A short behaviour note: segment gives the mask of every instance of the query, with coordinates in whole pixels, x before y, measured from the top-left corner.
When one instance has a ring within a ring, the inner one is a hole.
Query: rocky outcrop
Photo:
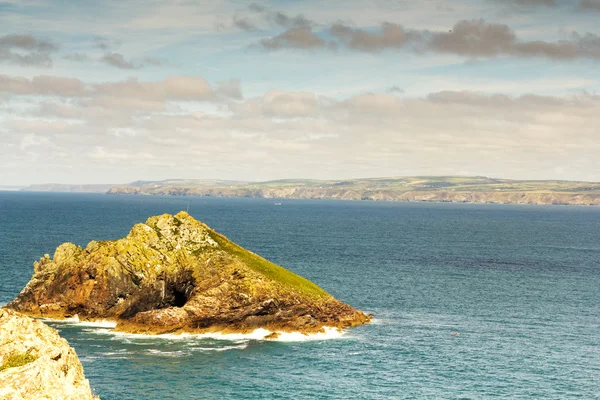
[[[53,258],[47,255],[34,264],[34,275],[26,287],[8,307],[30,315],[54,318],[67,318],[77,315],[80,320],[113,320],[117,322],[116,330],[141,333],[191,332],[249,332],[261,327],[273,332],[299,331],[305,333],[321,332],[324,327],[344,328],[369,322],[370,317],[335,299],[315,284],[240,247],[183,211],[174,216],[168,214],[150,218],[143,224],[136,224],[125,238],[116,241],[92,242],[84,249],[70,243],[65,243],[57,248]]]
[[[75,352],[64,339],[60,338],[56,330],[49,327],[41,322],[19,314],[10,310],[0,309],[0,399],[22,400],[39,399],[86,400],[99,399],[93,395],[88,382],[85,378],[83,369]]]

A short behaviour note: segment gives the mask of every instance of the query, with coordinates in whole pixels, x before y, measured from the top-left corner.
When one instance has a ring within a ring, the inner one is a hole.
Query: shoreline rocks
[[[37,399],[90,400],[100,400],[93,395],[88,382],[84,375],[82,366],[74,350],[69,345],[66,340],[60,337],[57,331],[41,322],[7,309],[0,309],[0,398],[16,400]]]

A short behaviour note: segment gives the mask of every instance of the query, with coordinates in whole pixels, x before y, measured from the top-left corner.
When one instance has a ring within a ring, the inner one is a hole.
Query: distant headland
[[[115,195],[121,194],[220,197],[243,197],[285,199],[320,199],[431,202],[449,202],[472,203],[561,205],[600,205],[600,182],[565,181],[555,180],[521,180],[499,179],[477,176],[473,177],[453,176],[412,176],[408,177],[374,178],[339,180],[314,180],[294,179],[257,182],[218,180],[190,180],[178,179],[158,181],[138,181],[123,185],[33,185],[20,189],[26,191],[94,192]]]

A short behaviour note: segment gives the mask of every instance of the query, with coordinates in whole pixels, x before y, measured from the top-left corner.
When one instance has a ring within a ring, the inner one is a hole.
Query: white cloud
[[[33,134],[28,134],[23,136],[20,142],[19,146],[20,150],[24,151],[31,147],[36,147],[48,145],[51,143],[47,138],[43,137]]]
[[[319,101],[316,95],[310,92],[293,92],[278,90],[272,90],[259,97],[250,99],[241,104],[231,103],[230,108],[235,112],[245,116],[258,115],[264,115],[273,117],[290,118],[315,117],[319,111]]]
[[[40,109],[46,113],[44,119],[30,118],[5,122],[5,143],[18,143],[19,150],[27,152],[35,148],[40,155],[36,162],[47,162],[44,148],[68,149],[64,162],[104,170],[102,163],[138,172],[143,170],[157,178],[170,176],[263,179],[303,176],[322,178],[429,173],[484,173],[499,176],[540,178],[549,176],[558,164],[563,165],[564,177],[581,177],[582,164],[592,173],[599,167],[591,155],[600,151],[596,127],[600,125],[600,97],[584,93],[563,96],[510,95],[462,91],[437,92],[423,97],[395,96],[389,93],[365,93],[338,100],[334,100],[314,93],[273,90],[254,98],[229,102],[229,112],[167,111],[169,104],[187,98],[202,98],[210,93],[203,81],[185,90],[167,79],[156,85],[144,86],[137,82],[126,82],[89,90],[111,92],[112,97],[99,96],[56,106],[39,97]],[[134,95],[141,91],[158,100],[141,100]],[[70,122],[75,115],[79,124]]]

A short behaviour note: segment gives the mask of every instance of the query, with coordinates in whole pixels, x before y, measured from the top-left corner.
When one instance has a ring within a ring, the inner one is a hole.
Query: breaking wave
[[[311,334],[306,334],[299,332],[275,332],[260,328],[248,333],[221,333],[217,332],[194,334],[196,333],[158,334],[137,334],[113,331],[117,324],[115,321],[108,320],[88,321],[82,321],[76,316],[66,319],[60,319],[38,318],[41,320],[49,323],[53,325],[61,325],[81,327],[83,332],[87,334],[94,334],[109,335],[113,336],[114,340],[121,340],[127,343],[141,344],[135,342],[158,339],[175,340],[193,340],[210,339],[220,341],[247,341],[254,340],[258,341],[293,342],[299,342],[338,339],[344,336],[346,332],[337,328],[331,327],[324,327],[322,332]],[[267,338],[274,333],[278,333],[276,338]],[[226,348],[221,347],[217,351],[221,351]]]
[[[190,333],[147,335],[149,334],[137,334],[120,332],[116,332],[110,329],[99,329],[95,332],[115,336],[116,338],[149,340],[156,339],[179,340],[208,339],[226,341],[238,341],[261,340],[284,342],[299,342],[306,341],[336,339],[341,337],[346,333],[337,329],[338,328],[325,327],[323,332],[312,334],[304,334],[300,332],[277,332],[279,335],[276,339],[266,338],[274,332],[261,328],[257,329],[250,333],[217,333],[219,332],[196,334]]]

